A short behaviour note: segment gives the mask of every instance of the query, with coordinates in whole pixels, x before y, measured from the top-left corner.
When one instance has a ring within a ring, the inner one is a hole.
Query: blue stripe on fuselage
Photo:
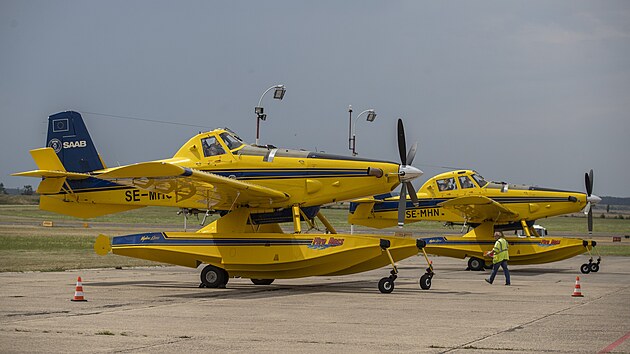
[[[540,197],[524,196],[522,197],[488,197],[491,199],[501,204],[524,203],[555,202],[568,202],[568,197]],[[456,196],[452,198],[438,198],[426,200],[419,199],[419,205],[415,206],[408,198],[406,205],[406,210],[429,208],[433,208],[440,207],[436,204],[449,200],[457,198]],[[386,212],[398,210],[398,201],[396,200],[390,201],[376,202],[373,207],[374,212]],[[351,203],[350,208],[350,213],[354,212],[357,206],[357,203]]]
[[[181,238],[168,238],[164,233],[155,232],[113,237],[112,242],[112,247],[119,246],[159,245],[197,246],[201,245],[214,246],[233,246],[288,245],[311,245],[314,239],[300,239],[278,238],[274,239],[242,238],[231,238],[201,239],[191,238],[187,239]]]
[[[363,169],[321,169],[313,168],[309,169],[301,168],[295,169],[280,169],[262,170],[258,169],[244,170],[203,170],[201,171],[227,177],[233,176],[239,180],[281,179],[302,178],[319,178],[342,177],[368,177],[367,168]],[[68,184],[74,193],[102,191],[116,189],[133,189],[134,187],[127,186],[105,180],[100,179],[96,176],[81,180],[68,180]],[[193,172],[187,167],[182,175],[183,177],[190,176]],[[66,194],[63,190],[60,194]]]

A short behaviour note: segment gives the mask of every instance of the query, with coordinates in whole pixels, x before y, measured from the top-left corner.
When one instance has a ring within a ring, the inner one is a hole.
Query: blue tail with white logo
[[[104,165],[98,154],[80,113],[73,111],[67,111],[54,114],[49,117],[47,140],[47,146],[52,148],[56,153],[66,170],[70,172],[79,172],[83,173],[103,169]]]

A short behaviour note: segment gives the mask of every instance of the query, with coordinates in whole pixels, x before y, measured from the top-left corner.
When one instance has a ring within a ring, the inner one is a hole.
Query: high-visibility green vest
[[[493,262],[494,264],[502,262],[504,260],[509,260],[508,249],[508,242],[504,239],[506,238],[500,237],[495,243],[493,250],[494,254],[493,258]]]

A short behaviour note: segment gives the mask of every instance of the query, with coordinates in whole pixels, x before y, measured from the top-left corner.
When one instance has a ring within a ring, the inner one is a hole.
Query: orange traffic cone
[[[87,301],[84,297],[84,296],[81,277],[79,276],[77,280],[74,297],[70,300],[73,301]]]
[[[581,292],[581,287],[579,281],[579,276],[576,276],[576,281],[574,291],[572,295],[572,297],[583,297],[582,293]]]

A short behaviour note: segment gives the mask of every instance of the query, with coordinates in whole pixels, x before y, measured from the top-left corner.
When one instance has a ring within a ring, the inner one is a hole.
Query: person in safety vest
[[[493,269],[491,275],[489,279],[485,279],[486,282],[492,284],[498,271],[499,267],[502,267],[506,280],[505,285],[510,285],[510,276],[507,263],[509,259],[508,250],[508,243],[501,232],[495,232],[494,236],[496,240],[493,250],[486,253],[486,255],[493,257]]]

